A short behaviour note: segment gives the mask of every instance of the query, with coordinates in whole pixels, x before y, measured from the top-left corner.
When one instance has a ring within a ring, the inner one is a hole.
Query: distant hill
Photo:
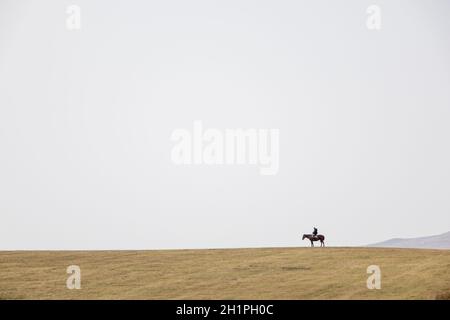
[[[397,238],[391,239],[386,241],[368,245],[370,247],[377,247],[400,248],[411,248],[434,249],[450,249],[450,232],[449,232],[438,235],[415,238]]]

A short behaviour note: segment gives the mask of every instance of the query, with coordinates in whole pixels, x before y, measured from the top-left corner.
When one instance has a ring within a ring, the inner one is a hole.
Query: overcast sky
[[[184,1],[38,0],[0,0],[0,249],[137,249],[285,246],[307,246],[300,237],[317,226],[329,245],[361,245],[394,237],[410,237],[436,234],[450,231],[450,2],[445,0],[372,1],[200,0]],[[279,128],[279,174],[262,176],[253,165],[175,165],[171,160],[171,133],[178,128],[191,129],[194,121],[200,119],[206,128]],[[66,29],[66,7],[74,3],[81,8],[81,30]],[[368,30],[366,7],[374,4],[381,8],[381,30]]]

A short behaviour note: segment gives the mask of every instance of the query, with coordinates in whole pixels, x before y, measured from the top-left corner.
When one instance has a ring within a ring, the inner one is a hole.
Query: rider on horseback
[[[318,230],[315,226],[312,234],[314,236],[312,237],[317,237],[318,233]]]

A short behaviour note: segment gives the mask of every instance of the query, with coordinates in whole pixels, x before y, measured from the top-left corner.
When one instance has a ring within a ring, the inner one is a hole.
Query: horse
[[[314,246],[313,242],[316,241],[320,241],[321,243],[321,247],[325,247],[325,242],[324,244],[325,237],[324,235],[320,235],[314,236],[311,234],[303,234],[302,240],[304,240],[306,238],[310,240],[311,242],[311,247],[315,247]]]

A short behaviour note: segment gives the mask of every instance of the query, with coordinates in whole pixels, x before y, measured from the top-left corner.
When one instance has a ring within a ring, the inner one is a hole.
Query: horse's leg
[[[314,247],[313,241],[311,239],[311,247]]]

